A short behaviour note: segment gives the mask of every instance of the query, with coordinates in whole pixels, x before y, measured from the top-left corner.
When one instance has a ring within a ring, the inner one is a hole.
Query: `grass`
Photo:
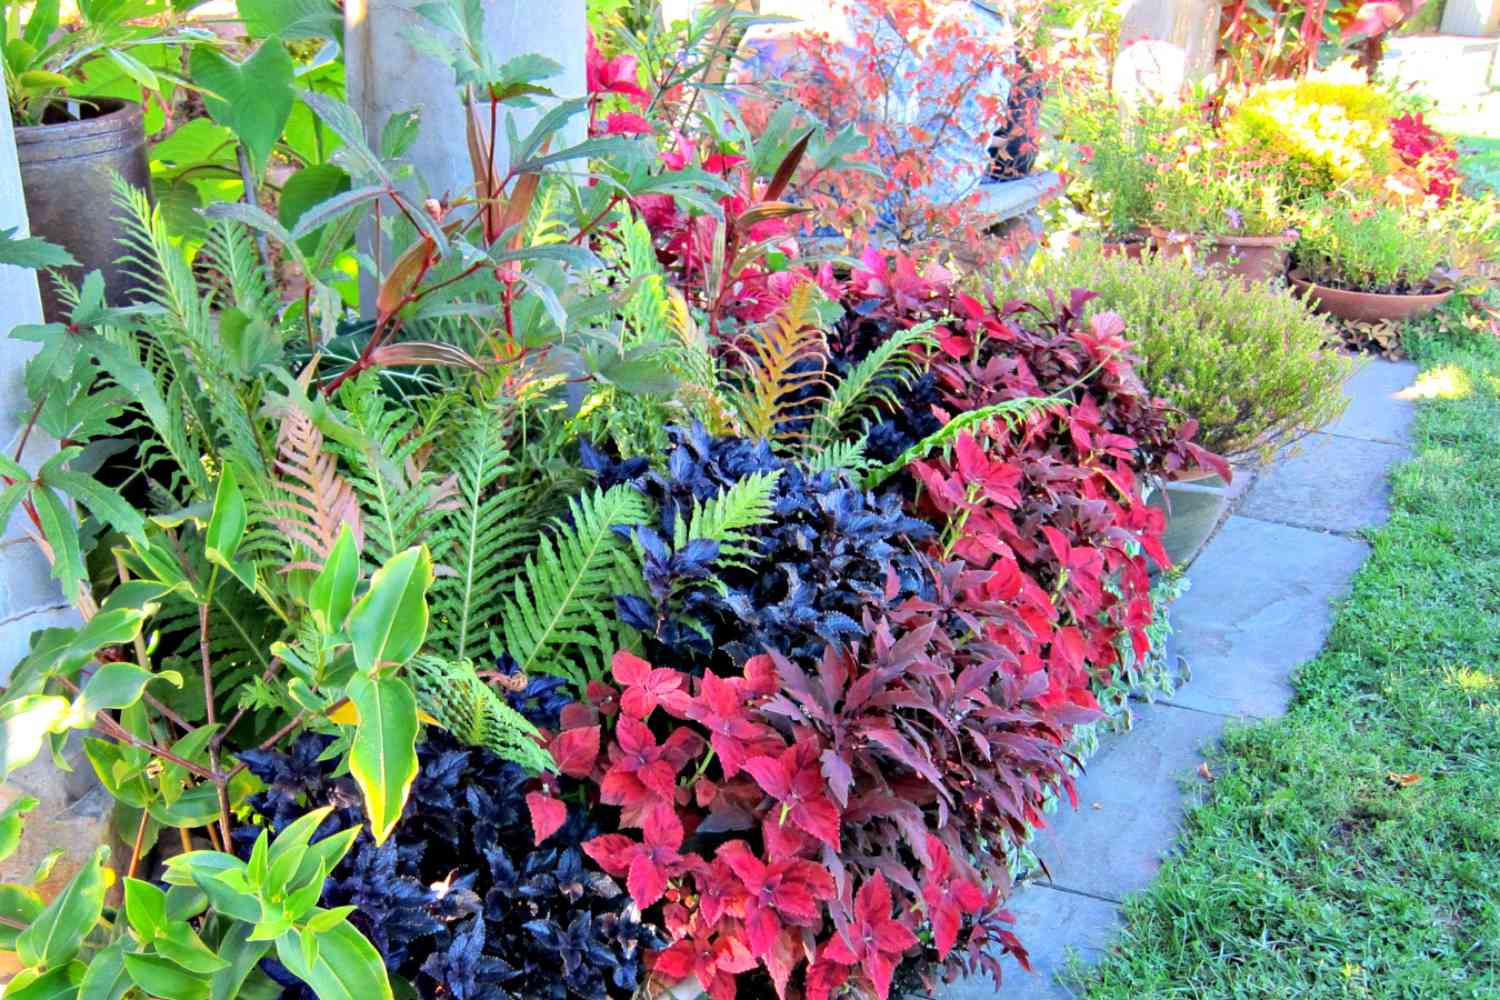
[[[1458,137],[1457,144],[1460,150],[1459,168],[1472,185],[1481,190],[1500,191],[1500,137],[1479,135],[1463,135]]]
[[[1492,337],[1459,345],[1416,334],[1411,345],[1424,370],[1413,460],[1393,474],[1393,517],[1369,536],[1373,551],[1340,609],[1324,652],[1298,672],[1295,704],[1282,720],[1232,728],[1215,763],[1212,791],[1187,819],[1178,856],[1167,862],[1154,885],[1125,904],[1127,931],[1102,965],[1080,972],[1089,1000],[1156,998],[1500,998],[1500,344]]]

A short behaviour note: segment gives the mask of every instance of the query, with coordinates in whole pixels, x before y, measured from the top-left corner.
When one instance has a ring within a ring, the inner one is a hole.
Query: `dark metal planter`
[[[23,191],[32,233],[66,248],[82,266],[65,270],[66,277],[76,285],[89,270],[103,271],[108,303],[118,305],[131,300],[134,282],[126,270],[115,262],[123,253],[122,240],[125,230],[114,201],[113,175],[118,174],[135,187],[149,192],[149,169],[141,105],[113,99],[97,99],[94,117],[14,129]],[[43,276],[41,283],[43,313],[50,322],[65,315],[50,279]]]

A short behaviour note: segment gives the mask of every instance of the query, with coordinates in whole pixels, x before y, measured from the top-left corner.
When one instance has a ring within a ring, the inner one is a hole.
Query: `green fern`
[[[882,411],[889,413],[901,409],[898,390],[908,388],[920,373],[920,364],[916,349],[933,343],[929,333],[935,324],[930,321],[893,334],[873,350],[836,385],[827,403],[817,415],[809,438],[808,451],[813,451],[835,442],[853,421],[868,419]]]
[[[507,442],[508,420],[501,403],[475,406],[454,416],[460,427],[444,457],[456,480],[456,505],[444,512],[429,543],[439,563],[452,571],[436,579],[431,595],[433,628],[430,639],[457,660],[477,654],[480,636],[500,615],[505,584],[512,579],[508,571],[528,541],[535,537],[535,523],[531,510],[534,490],[524,486],[506,486],[506,480],[514,471]]]
[[[875,467],[865,474],[862,485],[866,489],[874,489],[901,471],[912,462],[922,460],[938,450],[949,451],[961,432],[991,421],[1000,420],[1012,431],[1033,415],[1054,407],[1066,407],[1066,401],[1055,397],[1022,397],[958,414],[939,430],[913,445],[891,463]]]
[[[861,477],[875,463],[866,456],[866,438],[863,437],[856,441],[834,441],[815,451],[803,459],[803,464],[813,473],[836,470],[848,470]]]
[[[436,656],[420,655],[407,664],[406,674],[416,692],[419,706],[459,740],[469,745],[485,748],[503,759],[515,762],[534,774],[556,769],[555,762],[540,743],[541,736],[536,727],[508,705],[477,673],[470,660],[449,661]]]
[[[546,673],[568,678],[581,693],[591,678],[602,676],[618,642],[613,595],[628,590],[635,570],[630,549],[613,530],[614,525],[644,523],[649,515],[644,500],[632,488],[622,485],[606,491],[596,489],[569,500],[570,518],[556,520],[550,537],[544,534],[535,553],[526,560],[524,570],[514,583],[513,597],[505,601],[503,620],[505,648],[525,674]]]
[[[685,521],[680,515],[674,527],[673,546],[679,549],[694,540],[708,540],[720,543],[720,561],[740,563],[759,554],[755,540],[748,530],[768,523],[774,515],[772,497],[781,472],[777,471],[747,476],[708,501],[695,503],[690,516]]]

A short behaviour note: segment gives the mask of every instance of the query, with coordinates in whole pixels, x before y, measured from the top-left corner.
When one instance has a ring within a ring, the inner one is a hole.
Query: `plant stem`
[[[141,811],[141,815],[125,877],[134,878],[142,850],[144,837],[149,817],[149,811],[143,807]]]
[[[213,684],[209,634],[209,611],[207,603],[199,604],[199,647],[207,724],[213,728],[217,723]],[[231,821],[227,790],[228,778],[220,770],[219,746],[211,740],[208,748],[209,758],[212,775],[211,780],[216,784],[220,811],[219,820],[221,831],[225,844],[230,842]]]
[[[289,722],[257,747],[261,751],[267,750],[301,726],[306,721],[307,711],[302,711]],[[246,769],[248,765],[242,761],[233,768],[224,778],[226,782],[230,780]],[[348,702],[348,698],[343,698],[331,705],[328,711],[332,713]]]
[[[237,154],[241,180],[243,187],[242,200],[247,206],[259,208],[257,188],[252,167],[243,143],[237,145]],[[264,267],[269,277],[272,270],[272,263],[268,243],[264,233],[257,233],[257,242]]]

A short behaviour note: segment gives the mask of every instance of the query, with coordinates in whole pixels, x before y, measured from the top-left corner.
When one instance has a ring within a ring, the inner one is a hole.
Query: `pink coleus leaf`
[[[539,845],[559,829],[567,819],[566,804],[541,792],[530,792],[525,797],[534,832],[534,844]]]

